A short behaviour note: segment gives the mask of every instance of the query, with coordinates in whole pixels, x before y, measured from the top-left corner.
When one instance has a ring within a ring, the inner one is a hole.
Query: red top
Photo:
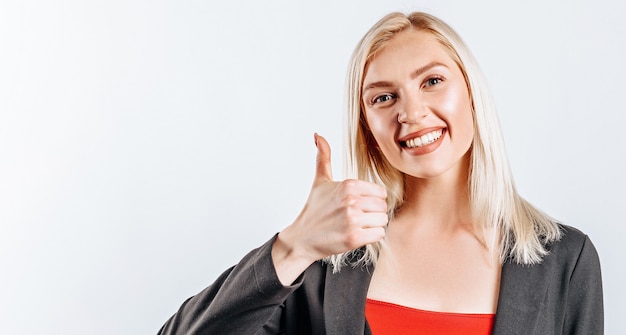
[[[471,314],[457,313],[437,312],[421,310],[385,302],[367,299],[366,303],[365,314],[373,335],[406,334],[452,335],[456,334],[471,335],[490,335],[492,330],[495,314]]]

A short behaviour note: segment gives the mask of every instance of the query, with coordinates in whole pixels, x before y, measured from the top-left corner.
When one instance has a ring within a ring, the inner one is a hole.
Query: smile
[[[402,145],[408,148],[418,148],[432,143],[437,140],[441,137],[443,133],[443,129],[438,129],[418,137],[412,138],[405,141],[401,142]]]

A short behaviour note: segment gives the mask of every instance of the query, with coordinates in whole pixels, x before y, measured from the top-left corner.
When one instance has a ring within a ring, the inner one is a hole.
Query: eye
[[[428,78],[425,82],[425,86],[427,87],[434,86],[441,83],[443,80],[443,78],[439,77],[430,77],[432,78]]]
[[[371,103],[372,105],[375,104],[384,103],[389,101],[393,99],[394,98],[393,95],[389,94],[383,94],[376,96],[372,99]]]

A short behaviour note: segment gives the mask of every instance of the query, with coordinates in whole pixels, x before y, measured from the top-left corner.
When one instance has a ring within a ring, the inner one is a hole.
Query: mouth
[[[405,148],[409,148],[409,149],[422,147],[432,143],[438,140],[444,133],[444,129],[436,129],[420,136],[413,137],[406,140],[400,141],[400,145]]]

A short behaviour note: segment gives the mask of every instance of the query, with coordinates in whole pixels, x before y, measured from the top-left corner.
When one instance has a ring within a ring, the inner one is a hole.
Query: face
[[[467,166],[469,149],[474,136],[470,97],[462,72],[438,41],[429,33],[410,29],[394,36],[373,59],[368,66],[364,78],[362,100],[367,123],[382,153],[395,168],[408,175],[418,178],[432,178],[445,174],[457,173]]]

